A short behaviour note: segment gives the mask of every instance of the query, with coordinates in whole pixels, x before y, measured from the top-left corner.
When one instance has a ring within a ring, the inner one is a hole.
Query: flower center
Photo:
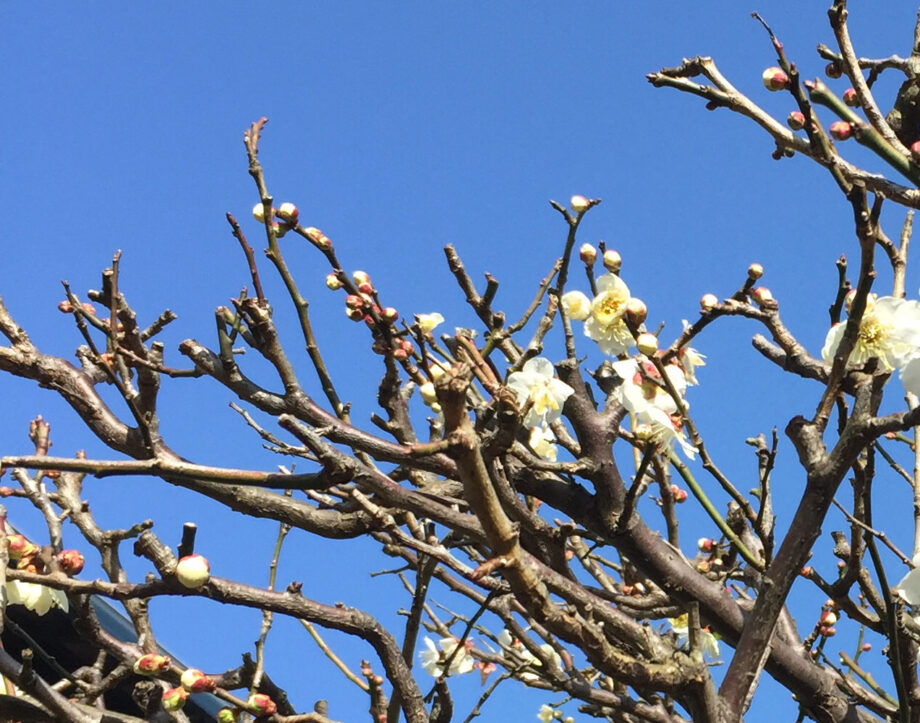
[[[593,300],[591,312],[595,320],[602,326],[606,327],[611,325],[620,319],[624,315],[627,298],[624,294],[613,291],[604,291]]]
[[[533,410],[538,414],[542,414],[548,410],[558,410],[559,406],[557,401],[551,393],[548,385],[543,384],[533,389],[531,393],[531,397],[533,404]]]

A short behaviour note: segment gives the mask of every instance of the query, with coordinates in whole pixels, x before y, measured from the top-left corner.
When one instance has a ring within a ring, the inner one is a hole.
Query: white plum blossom
[[[720,657],[720,652],[718,639],[706,626],[700,630],[700,639],[701,651],[704,656],[710,657],[716,659]],[[678,646],[685,649],[689,647],[689,617],[686,613],[676,618],[669,618],[668,620],[674,633],[678,635]]]
[[[538,456],[551,461],[556,461],[557,457],[557,453],[556,440],[554,435],[547,425],[543,424],[532,428],[530,434],[528,443],[531,448]]]
[[[874,298],[872,294],[867,298],[866,305],[854,347],[847,361],[847,368],[859,368],[872,358],[877,358],[884,370],[902,369],[920,351],[920,301],[890,297]],[[822,352],[822,357],[826,362],[831,363],[845,332],[846,322],[840,322],[829,329]],[[911,380],[915,377],[913,372],[908,376]]]
[[[497,641],[504,651],[510,651],[516,659],[520,660],[523,664],[536,668],[543,667],[540,659],[526,648],[520,641],[515,639],[509,630],[505,629],[497,636]],[[551,645],[545,643],[538,646],[544,655],[551,659],[556,667],[562,668],[562,660],[560,656]],[[525,671],[518,674],[519,679],[526,682],[540,679],[536,673]]]
[[[451,662],[448,672],[457,675],[471,672],[474,668],[475,662],[469,651],[468,645],[470,641],[466,645],[459,646],[459,642],[455,637],[441,638],[437,646],[427,635],[424,639],[426,649],[421,651],[419,655],[422,667],[431,676],[438,678],[445,676],[444,665],[458,646],[459,647]]]
[[[553,422],[561,416],[561,411],[566,399],[574,392],[572,388],[554,376],[554,367],[547,358],[537,357],[527,361],[521,371],[512,373],[508,376],[507,385],[516,394],[518,405],[522,407],[530,400],[531,405],[523,424],[528,427],[534,427]]]
[[[900,598],[909,605],[914,606],[920,605],[920,553],[913,558],[913,563],[914,567],[908,572],[894,588]]]
[[[44,615],[53,607],[58,607],[67,612],[69,608],[68,599],[63,591],[50,588],[39,584],[13,580],[6,583],[5,589],[7,604],[20,604],[40,615]]]
[[[550,723],[555,720],[555,709],[546,704],[542,704],[536,717],[543,723]]]
[[[632,335],[623,319],[630,296],[630,292],[626,284],[615,274],[609,273],[597,278],[598,293],[592,301],[590,315],[585,324],[585,334],[597,343],[605,354],[616,356],[626,351],[634,342]]]
[[[698,385],[698,381],[695,374],[695,367],[706,366],[705,355],[701,354],[691,347],[683,346],[678,351],[678,361],[684,373],[687,385]],[[685,331],[690,325],[687,320],[681,320]]]
[[[427,314],[417,314],[415,317],[419,327],[423,334],[429,334],[439,325],[445,321],[443,315],[437,312]]]
[[[635,417],[637,422],[650,428],[649,438],[662,448],[670,447],[676,442],[689,459],[694,459],[697,451],[689,442],[683,434],[677,405],[673,397],[657,382],[661,377],[653,364],[647,360],[643,361],[641,371],[636,358],[613,363],[614,370],[623,381],[614,391],[614,397]],[[664,371],[669,381],[682,400],[686,391],[687,381],[683,372],[677,365],[667,365]],[[684,401],[684,407],[690,406]]]
[[[590,299],[581,291],[573,290],[562,295],[561,302],[563,307],[570,318],[579,321],[584,321],[590,316],[592,303]]]

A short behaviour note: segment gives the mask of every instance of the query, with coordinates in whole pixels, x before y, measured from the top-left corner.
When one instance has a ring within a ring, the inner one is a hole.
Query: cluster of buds
[[[388,341],[379,339],[372,344],[372,350],[381,355],[392,354],[393,358],[399,361],[405,361],[409,359],[414,351],[414,346],[409,340],[401,337],[397,337]]]
[[[58,305],[58,310],[64,313],[73,313],[74,309],[74,306],[70,300],[63,300]],[[83,313],[93,316],[96,316],[96,309],[91,303],[87,302],[80,303],[80,308]]]
[[[135,661],[133,667],[134,672],[139,675],[150,676],[155,676],[168,671],[171,665],[170,657],[152,653],[149,653],[142,656]]]
[[[642,581],[638,581],[632,584],[623,584],[621,587],[621,592],[625,595],[636,597],[644,596],[647,592],[647,587]]]
[[[823,637],[833,637],[836,633],[834,626],[838,619],[836,612],[836,603],[832,600],[828,599],[822,607],[822,612],[819,618],[817,628],[819,635]]]
[[[180,558],[175,569],[175,573],[178,580],[184,587],[191,589],[195,589],[200,587],[207,583],[210,577],[210,568],[209,561],[201,555],[197,554],[191,554]]]
[[[763,71],[762,76],[763,85],[770,91],[779,91],[789,88],[790,82],[788,75],[779,67],[769,67]]]
[[[292,228],[297,226],[299,218],[299,211],[295,204],[289,202],[285,202],[278,208],[271,208],[272,215],[276,220],[272,220],[272,228],[275,234],[276,238],[281,238]],[[261,223],[265,224],[265,208],[263,203],[259,202],[253,207],[252,212],[255,219]]]

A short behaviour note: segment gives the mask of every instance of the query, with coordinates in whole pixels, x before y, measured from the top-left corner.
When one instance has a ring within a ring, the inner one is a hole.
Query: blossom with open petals
[[[415,317],[419,327],[423,334],[429,334],[439,325],[445,321],[443,315],[437,312],[427,314],[417,314]]]
[[[470,672],[474,669],[475,662],[466,645],[461,645],[454,655],[454,650],[458,647],[459,642],[456,638],[450,637],[442,638],[437,646],[427,635],[424,639],[426,649],[419,654],[422,666],[429,675],[438,678],[445,676],[444,664],[453,653],[453,658],[448,670],[449,674],[462,674]]]
[[[63,591],[54,589],[38,584],[13,580],[6,583],[5,587],[7,599],[7,604],[20,604],[40,615],[44,615],[53,607],[58,607],[67,612],[69,608],[68,599]]]
[[[555,709],[546,704],[542,704],[538,713],[537,714],[537,718],[543,723],[550,723],[555,720]]]
[[[673,397],[656,381],[662,378],[651,362],[643,361],[641,369],[637,360],[631,359],[614,363],[612,368],[623,381],[614,391],[614,396],[636,419],[639,424],[648,425],[647,438],[662,448],[668,448],[677,442],[689,459],[694,459],[697,451],[687,440],[682,431],[678,407]],[[664,370],[668,380],[682,400],[686,390],[687,381],[682,370],[677,365],[667,365]]]
[[[669,618],[668,621],[673,631],[678,637],[678,646],[681,648],[689,648],[689,618],[686,613],[676,618]],[[720,658],[720,652],[718,639],[706,626],[700,630],[700,643],[702,655],[714,658]]]
[[[516,394],[518,405],[522,407],[530,400],[531,406],[523,423],[528,427],[533,427],[551,423],[560,417],[563,403],[575,390],[554,376],[554,367],[547,358],[537,357],[527,361],[521,371],[512,373],[508,376],[507,385]]]
[[[920,349],[920,301],[890,297],[874,298],[870,295],[867,299],[866,306],[854,347],[847,361],[847,368],[857,368],[862,366],[871,358],[877,358],[885,371],[903,368]],[[845,331],[846,322],[840,322],[829,329],[821,355],[827,363],[832,362]]]
[[[540,659],[526,648],[520,640],[515,639],[508,629],[504,629],[497,637],[497,641],[506,653],[510,652],[512,657],[533,668],[543,667]],[[555,666],[561,669],[562,665],[561,657],[551,645],[545,643],[538,646],[544,655],[550,659]],[[521,681],[536,681],[540,676],[533,672],[524,671],[516,675]]]
[[[625,352],[633,343],[633,337],[623,319],[630,296],[630,292],[626,284],[616,274],[608,273],[597,279],[597,294],[591,303],[591,313],[585,324],[585,334],[597,343],[604,353],[615,356]]]
[[[565,293],[561,298],[561,302],[563,307],[570,318],[579,321],[583,321],[587,319],[591,313],[591,300],[581,291],[574,290]]]
[[[912,559],[914,566],[901,580],[894,588],[900,598],[909,605],[914,606],[920,605],[920,553]]]
[[[692,385],[698,385],[698,381],[695,374],[695,367],[706,366],[705,355],[701,354],[696,350],[687,346],[683,346],[678,351],[678,362],[683,371],[687,384]],[[685,331],[690,325],[687,320],[681,320]]]
[[[528,443],[530,447],[538,456],[551,461],[556,461],[557,457],[557,453],[556,440],[554,435],[547,425],[534,426],[531,430]]]

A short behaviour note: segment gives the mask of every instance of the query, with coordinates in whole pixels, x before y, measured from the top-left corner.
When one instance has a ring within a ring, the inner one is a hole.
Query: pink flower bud
[[[872,648],[872,644],[868,642],[861,644],[860,650],[863,652],[867,652],[871,650]]]
[[[272,223],[272,229],[274,233],[276,239],[281,239],[288,231],[290,227],[285,224],[276,221]]]
[[[827,627],[833,626],[838,620],[837,614],[830,610],[825,610],[821,615],[819,619],[819,624]]]
[[[334,291],[342,288],[343,284],[336,273],[333,272],[327,275],[325,281],[327,288]]]
[[[256,693],[251,695],[247,701],[246,707],[252,713],[258,716],[265,716],[272,715],[277,711],[277,706],[267,694]]]
[[[396,308],[392,307],[385,307],[381,312],[381,316],[386,323],[392,324],[396,322],[399,318],[399,314]]]
[[[702,296],[700,300],[701,312],[708,312],[719,304],[718,297],[711,293],[707,293]]]
[[[579,195],[575,195],[571,197],[570,202],[572,209],[577,213],[581,213],[587,210],[590,206],[590,201],[585,196]]]
[[[774,298],[770,290],[766,287],[760,286],[762,287],[757,287],[752,290],[751,295],[754,301],[761,307],[765,305],[765,304],[774,300]]]
[[[371,280],[369,276],[366,272],[358,270],[352,274],[354,282],[357,285],[366,284],[371,285]]]
[[[9,549],[9,555],[12,560],[31,557],[38,553],[39,547],[20,534],[14,534],[7,537]]]
[[[73,309],[72,303],[68,300],[62,300],[58,305],[58,310],[63,313],[72,313]]]
[[[710,538],[699,538],[697,542],[698,548],[701,551],[706,552],[710,552],[714,549],[715,545],[715,541]]]
[[[348,308],[350,309],[346,309],[346,314],[350,320],[357,322],[364,319],[365,315],[362,309],[352,309]]]
[[[675,503],[682,503],[686,501],[688,497],[688,495],[686,491],[674,484],[670,485],[670,489],[673,499]]]
[[[4,497],[3,498],[11,496],[14,492],[14,490],[7,486],[0,486],[0,497]],[[1,475],[4,470],[0,470]]]
[[[836,633],[836,629],[831,626],[819,626],[819,634],[825,637],[833,637]]]
[[[169,712],[174,712],[182,709],[189,697],[189,692],[181,686],[177,688],[171,688],[164,692],[162,696],[162,705],[165,710]]]
[[[807,578],[814,573],[814,568],[810,566],[805,566],[800,570],[800,575]]]
[[[320,229],[313,227],[307,227],[304,231],[307,237],[321,250],[328,250],[332,245],[331,241]]]
[[[616,273],[620,271],[622,260],[620,254],[616,251],[612,249],[607,249],[603,255],[603,264],[606,269],[612,273]]]
[[[760,278],[763,274],[764,270],[762,265],[758,263],[754,263],[749,266],[748,271],[748,277],[752,280],[756,280]]]
[[[920,164],[920,141],[915,141],[910,147],[911,159],[916,163]]]
[[[82,571],[85,561],[83,554],[79,551],[74,549],[67,549],[58,553],[56,557],[62,571],[69,576],[75,575]]]
[[[842,76],[843,72],[841,65],[835,61],[830,61],[825,68],[825,73],[829,78],[836,79],[840,78]]]
[[[853,133],[853,128],[851,123],[844,121],[836,121],[829,126],[829,132],[833,138],[839,141],[843,141],[849,139]]]
[[[649,357],[654,355],[658,349],[658,338],[653,334],[645,332],[638,335],[636,342],[639,352]]]
[[[182,674],[180,680],[182,687],[191,693],[213,692],[216,688],[216,683],[212,678],[198,669],[188,668]]]
[[[777,67],[769,67],[762,72],[762,81],[765,87],[770,91],[777,91],[785,89],[789,86],[789,78],[781,68]]]
[[[589,266],[595,264],[597,257],[597,250],[595,246],[589,243],[581,244],[579,251],[579,256],[582,261]]]
[[[628,299],[625,308],[625,315],[628,321],[637,329],[647,318],[647,306],[640,298],[632,297]]]
[[[351,309],[359,309],[363,310],[366,304],[365,299],[358,295],[350,294],[346,296],[345,302],[346,308]]]
[[[168,671],[172,662],[169,657],[151,653],[148,653],[137,659],[133,665],[133,669],[136,674],[151,676]]]
[[[799,111],[791,111],[787,117],[787,125],[794,130],[800,130],[805,127],[806,119],[803,113]]]
[[[196,554],[191,554],[183,557],[178,561],[175,572],[177,578],[184,587],[192,589],[198,588],[207,583],[210,577],[210,566],[208,560],[203,556]]]
[[[374,293],[374,287],[369,283],[362,283],[357,286],[359,291],[362,295],[369,296]]]
[[[298,223],[299,215],[299,211],[296,205],[290,202],[285,202],[276,210],[276,215],[286,222],[292,225],[296,225]]]
[[[843,94],[843,100],[846,105],[852,107],[858,107],[860,104],[859,99],[856,92],[854,88],[848,88]]]

